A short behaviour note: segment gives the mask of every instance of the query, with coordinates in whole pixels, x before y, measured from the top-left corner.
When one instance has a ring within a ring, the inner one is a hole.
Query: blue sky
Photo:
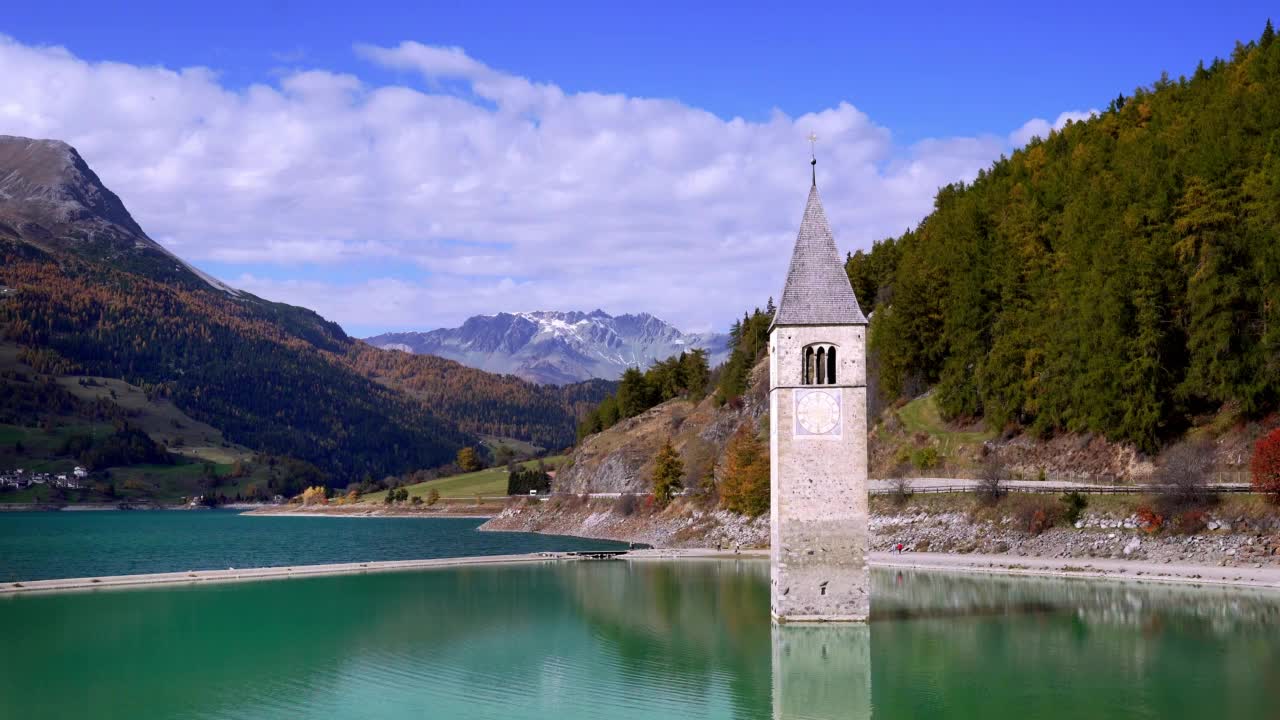
[[[202,65],[218,69],[232,85],[259,82],[281,67],[312,66],[358,71],[360,63],[350,52],[352,43],[393,44],[405,40],[464,47],[471,56],[534,80],[553,81],[568,91],[589,90],[678,99],[727,117],[763,118],[774,106],[794,115],[849,100],[907,141],[938,135],[968,135],[1020,125],[1027,117],[1055,115],[1066,107],[1098,106],[1123,91],[1152,82],[1163,69],[1175,75],[1193,70],[1196,59],[1228,54],[1235,40],[1255,39],[1274,6],[1266,3],[862,3],[816,2],[753,7],[754,3],[636,3],[490,3],[131,2],[105,12],[101,2],[16,3],[6,9],[2,30],[23,42],[65,45],[86,59],[175,66]]]
[[[936,6],[812,2],[800,7],[705,3],[362,3],[349,7],[297,2],[131,3],[124,9],[64,2],[11,4],[0,19],[0,33],[11,38],[0,91],[19,99],[17,112],[0,113],[0,132],[56,135],[75,144],[155,238],[223,279],[269,296],[318,308],[356,333],[451,324],[470,313],[543,307],[651,311],[694,329],[719,326],[776,291],[803,199],[807,130],[819,131],[827,207],[843,249],[855,249],[919,221],[937,184],[967,177],[1064,113],[1084,114],[1168,71],[1175,76],[1260,34],[1269,10],[1263,3],[940,4]],[[134,91],[166,108],[148,115],[122,104],[96,124],[79,117]],[[674,256],[689,265],[735,262],[737,271],[668,273],[661,263]],[[347,196],[312,182],[326,175],[353,189]],[[246,136],[267,143],[251,153],[228,140]],[[291,140],[275,149],[268,138],[272,123]],[[110,79],[111,92],[90,89],[93,74]],[[55,79],[22,86],[12,73]],[[623,100],[669,100],[633,108]],[[86,94],[78,106],[64,87]],[[655,299],[654,282],[672,285]],[[70,59],[47,52],[59,45]]]

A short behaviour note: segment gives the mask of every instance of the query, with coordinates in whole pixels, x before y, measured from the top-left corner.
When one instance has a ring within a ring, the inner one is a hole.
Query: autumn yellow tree
[[[461,449],[457,452],[456,463],[464,472],[472,472],[481,469],[481,464],[474,448],[468,446]]]
[[[659,505],[664,506],[669,503],[677,490],[683,487],[684,465],[669,438],[660,451],[656,459],[653,481],[653,490],[655,499]]]
[[[302,505],[327,504],[326,491],[323,486],[313,486],[305,489],[302,495]]]
[[[746,423],[733,435],[726,449],[726,461],[721,473],[719,488],[722,505],[730,511],[751,517],[756,517],[770,510],[770,459],[762,443],[750,425]]]

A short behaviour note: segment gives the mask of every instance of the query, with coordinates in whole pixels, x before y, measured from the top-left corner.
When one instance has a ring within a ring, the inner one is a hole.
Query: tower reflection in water
[[[872,691],[870,625],[863,623],[839,624],[774,624],[772,630],[773,720],[864,720],[872,717]]]

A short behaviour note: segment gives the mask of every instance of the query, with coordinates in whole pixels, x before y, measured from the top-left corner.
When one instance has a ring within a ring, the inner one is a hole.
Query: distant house
[[[85,468],[77,466],[73,469],[73,473],[74,477],[79,479],[83,479],[87,477],[89,473]]]

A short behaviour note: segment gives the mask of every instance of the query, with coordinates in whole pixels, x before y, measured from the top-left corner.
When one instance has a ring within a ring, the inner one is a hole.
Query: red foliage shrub
[[[1147,506],[1142,506],[1137,509],[1136,513],[1139,524],[1143,530],[1149,533],[1153,533],[1157,532],[1163,527],[1165,520],[1164,516],[1156,512]]]
[[[1034,500],[1027,502],[1019,508],[1017,515],[1022,525],[1030,536],[1037,536],[1049,530],[1056,525],[1062,513],[1058,503],[1038,497]]]
[[[1029,523],[1028,530],[1029,534],[1034,536],[1039,535],[1046,531],[1051,526],[1047,513],[1041,509],[1035,510]]]
[[[1207,516],[1205,512],[1201,510],[1189,510],[1181,513],[1174,518],[1173,524],[1177,532],[1184,534],[1193,534],[1203,531],[1207,526]]]
[[[1256,444],[1251,464],[1252,478],[1252,484],[1255,491],[1266,494],[1273,502],[1280,503],[1280,427],[1260,439]]]

